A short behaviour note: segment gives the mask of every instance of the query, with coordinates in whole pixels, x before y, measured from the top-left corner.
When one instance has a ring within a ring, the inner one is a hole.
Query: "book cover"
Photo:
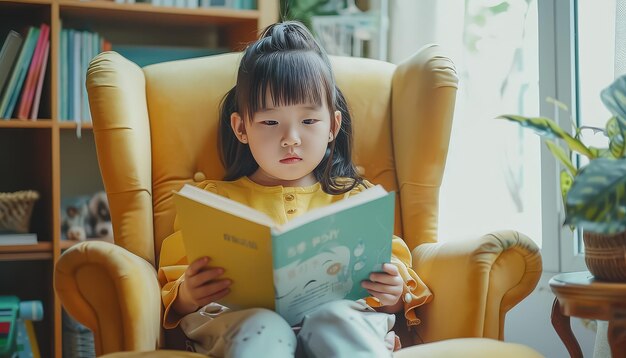
[[[7,119],[11,117],[15,103],[21,89],[22,83],[26,74],[27,67],[31,60],[39,33],[39,29],[35,27],[30,27],[25,40],[15,64],[8,83],[2,95],[0,103],[0,117]]]
[[[40,33],[28,71],[17,110],[16,118],[24,120],[27,119],[32,105],[42,62],[44,51],[46,44],[49,40],[49,26],[43,22],[40,27]]]
[[[3,90],[16,60],[23,41],[23,37],[17,32],[12,30],[9,31],[0,51],[0,94],[2,94]]]
[[[361,281],[368,279],[370,272],[382,271],[382,264],[391,260],[391,243],[394,220],[394,195],[377,186],[352,197],[306,213],[281,226],[276,226],[271,219],[262,213],[231,200],[190,185],[185,185],[174,197],[189,263],[205,255],[211,258],[210,265],[225,268],[224,277],[232,279],[231,292],[220,303],[233,308],[262,307],[275,310],[292,325],[299,323],[304,315],[320,305],[334,300],[349,299],[355,300],[370,295],[361,286]]]
[[[31,120],[36,120],[38,117],[40,101],[41,99],[42,89],[48,62],[50,42],[48,40],[45,45],[43,58],[42,61],[42,65],[40,69],[40,73],[38,77],[38,82],[36,86],[30,117]]]

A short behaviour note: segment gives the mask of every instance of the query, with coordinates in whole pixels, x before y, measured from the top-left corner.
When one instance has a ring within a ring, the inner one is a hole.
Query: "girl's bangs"
[[[273,104],[268,102],[267,90],[269,90],[272,102],[277,106],[285,106],[305,104],[311,104],[319,106],[326,104],[331,107],[334,102],[333,95],[334,81],[327,65],[316,53],[305,51],[287,51],[277,52],[259,57],[254,70],[250,72],[248,103],[247,113],[251,119],[256,112],[267,108]]]

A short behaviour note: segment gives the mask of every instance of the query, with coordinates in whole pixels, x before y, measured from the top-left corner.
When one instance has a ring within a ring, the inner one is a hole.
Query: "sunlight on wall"
[[[526,234],[541,245],[540,164],[539,157],[540,143],[536,135],[514,124],[495,119],[500,114],[521,114],[537,116],[539,111],[538,73],[537,0],[490,1],[486,0],[441,0],[413,2],[404,1],[392,2],[391,61],[398,62],[424,44],[432,42],[440,44],[449,51],[459,74],[460,82],[450,147],[440,198],[439,241],[445,241],[477,237],[494,230],[513,229]],[[417,34],[413,40],[405,34]],[[392,40],[400,33],[400,40]]]
[[[579,122],[583,125],[603,127],[611,114],[602,104],[600,98],[600,91],[605,88],[613,81],[615,73],[614,59],[615,55],[615,21],[609,21],[615,18],[615,0],[595,1],[586,0],[578,2],[578,46],[579,72],[580,114]]]

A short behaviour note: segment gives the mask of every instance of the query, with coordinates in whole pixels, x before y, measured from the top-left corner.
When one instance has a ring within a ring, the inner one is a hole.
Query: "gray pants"
[[[181,322],[181,328],[189,339],[193,340],[197,351],[212,357],[309,357],[392,357],[394,335],[391,331],[396,316],[377,312],[362,302],[343,300],[323,305],[313,312],[305,316],[300,331],[296,334],[283,318],[271,310],[263,309],[250,309],[238,311],[229,311],[220,305],[210,305],[194,313],[185,316]]]

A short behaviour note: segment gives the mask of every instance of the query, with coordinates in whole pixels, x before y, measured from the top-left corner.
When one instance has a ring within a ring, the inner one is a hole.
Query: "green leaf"
[[[546,99],[546,102],[556,105],[559,108],[564,111],[569,111],[569,110],[568,106],[564,103],[550,96],[549,95]]]
[[[606,123],[606,132],[609,139],[609,149],[614,158],[618,158],[623,157],[626,153],[624,139],[626,132],[621,128],[617,117],[613,117]]]
[[[573,175],[577,175],[577,168],[573,165],[569,156],[560,146],[551,141],[546,141],[546,144],[556,159],[560,161],[569,171]]]
[[[609,233],[616,233],[626,230],[626,159],[617,159],[597,158],[580,170],[567,194],[566,203],[566,224],[580,226],[584,229],[594,232]]]
[[[615,117],[617,117],[621,128],[626,128],[626,75],[622,75],[615,80],[610,86],[601,91],[601,99],[604,104]]]
[[[608,148],[589,147],[590,152],[593,154],[594,158],[607,158],[616,159]]]
[[[564,205],[566,202],[567,195],[571,187],[574,180],[572,175],[568,172],[566,170],[562,170],[560,173],[560,186]]]
[[[547,139],[555,139],[555,138],[563,140],[567,145],[570,150],[574,151],[586,156],[591,159],[596,158],[592,152],[579,140],[573,137],[561,128],[552,119],[541,117],[527,117],[516,115],[502,115],[496,118],[506,119],[518,123],[524,127],[532,129],[539,135]]]
[[[616,157],[622,157],[626,156],[626,151],[624,148],[624,140],[626,137],[626,75],[622,75],[615,80],[610,86],[601,91],[601,99],[604,104],[615,117],[610,119],[607,123],[607,134],[610,139],[609,147],[612,153]]]

